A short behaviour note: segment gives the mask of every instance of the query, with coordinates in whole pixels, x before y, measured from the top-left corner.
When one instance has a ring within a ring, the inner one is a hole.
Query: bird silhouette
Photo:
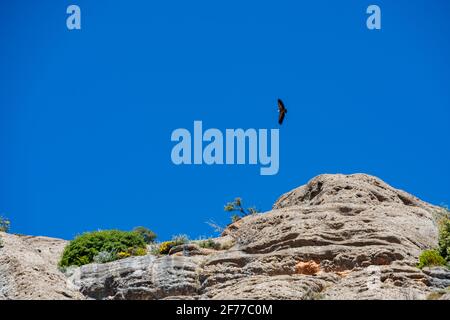
[[[285,108],[284,104],[281,99],[278,99],[278,110],[279,114],[278,118],[278,122],[280,125],[282,124],[286,113],[287,113],[287,109]]]

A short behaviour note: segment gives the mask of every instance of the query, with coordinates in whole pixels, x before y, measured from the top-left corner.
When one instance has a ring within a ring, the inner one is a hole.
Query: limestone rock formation
[[[425,299],[432,296],[444,299],[449,299],[446,289],[449,285],[450,271],[445,268],[426,268],[422,271],[415,266],[421,250],[436,247],[438,234],[436,216],[437,208],[407,193],[393,188],[377,178],[363,174],[349,175],[320,175],[304,185],[281,196],[269,212],[248,216],[230,225],[216,241],[227,245],[225,250],[200,249],[195,243],[173,248],[168,256],[159,257],[151,255],[140,257],[132,257],[104,264],[89,264],[76,269],[67,280],[67,287],[63,286],[64,280],[55,268],[49,273],[57,280],[55,285],[64,297],[78,298],[78,290],[85,298],[96,299]],[[9,266],[9,279],[0,276],[0,297],[15,297],[5,294],[5,283],[10,284],[25,273],[14,273]],[[28,291],[33,292],[32,298],[39,298],[36,292],[47,293],[48,297],[58,297],[58,293],[42,283],[38,283]],[[62,251],[63,243],[54,239],[52,260],[56,266],[57,255]],[[0,268],[4,268],[4,258],[0,258]],[[32,273],[27,277],[35,277],[37,273]]]
[[[0,299],[84,299],[83,295],[76,290],[70,289],[66,277],[58,270],[57,263],[67,242],[63,240],[45,237],[21,236],[0,232],[0,239],[1,243],[0,254]]]

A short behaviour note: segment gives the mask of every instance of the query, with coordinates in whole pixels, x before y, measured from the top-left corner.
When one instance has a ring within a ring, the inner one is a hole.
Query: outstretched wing
[[[285,116],[285,112],[280,110],[278,119],[278,123],[281,125],[283,121]]]
[[[280,113],[285,111],[285,107],[284,104],[281,99],[278,99],[278,108]]]

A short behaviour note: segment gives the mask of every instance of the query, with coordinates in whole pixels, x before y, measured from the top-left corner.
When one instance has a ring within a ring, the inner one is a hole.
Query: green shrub
[[[61,267],[73,265],[79,266],[93,262],[96,255],[103,251],[106,252],[127,252],[134,248],[145,248],[146,244],[142,236],[134,232],[130,232],[115,230],[107,230],[103,231],[89,232],[78,236],[68,244],[64,250],[62,257],[59,263]]]
[[[448,262],[450,262],[450,220],[449,218],[445,218],[441,221],[440,225],[439,236],[439,252],[442,257]]]
[[[444,258],[440,255],[438,251],[433,249],[434,250],[427,250],[423,251],[419,257],[419,259],[418,268],[422,269],[423,267],[432,266],[442,266],[446,264],[446,262]]]
[[[438,248],[434,250],[427,250],[422,253],[419,258],[419,262],[418,267],[422,268],[425,266],[439,266],[446,265],[450,267],[450,212],[447,207],[442,207],[434,213],[434,218],[438,221],[439,225]]]
[[[10,224],[10,220],[1,216],[0,217],[0,232],[9,232],[11,223]]]
[[[133,229],[133,232],[135,232],[141,235],[146,243],[149,244],[154,242],[157,236],[155,233],[147,228],[140,226]]]
[[[237,197],[233,202],[228,202],[224,207],[224,211],[229,212],[237,212],[240,214],[234,214],[231,218],[233,223],[237,221],[241,218],[249,215],[253,215],[259,213],[259,210],[254,207],[244,208],[242,202],[241,198]]]

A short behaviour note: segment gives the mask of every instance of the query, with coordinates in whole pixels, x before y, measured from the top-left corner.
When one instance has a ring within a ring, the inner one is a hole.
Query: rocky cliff
[[[67,241],[45,237],[21,236],[8,234],[0,232],[0,299],[82,299],[83,295],[76,290],[72,290],[67,285],[67,278],[57,269],[57,264]]]
[[[442,292],[436,296],[448,300],[449,294],[442,291],[450,285],[450,272],[445,268],[426,268],[422,271],[415,267],[420,251],[436,246],[438,233],[436,219],[437,208],[405,192],[393,188],[375,177],[363,174],[348,175],[320,175],[306,184],[283,195],[277,200],[271,211],[246,217],[227,227],[216,242],[228,245],[226,250],[202,249],[194,243],[171,249],[170,255],[159,257],[150,255],[128,258],[104,264],[89,264],[73,270],[67,277],[57,270],[56,263],[65,244],[63,240],[35,237],[24,237],[1,234],[5,246],[0,251],[0,298],[92,299],[425,299],[435,292]]]

